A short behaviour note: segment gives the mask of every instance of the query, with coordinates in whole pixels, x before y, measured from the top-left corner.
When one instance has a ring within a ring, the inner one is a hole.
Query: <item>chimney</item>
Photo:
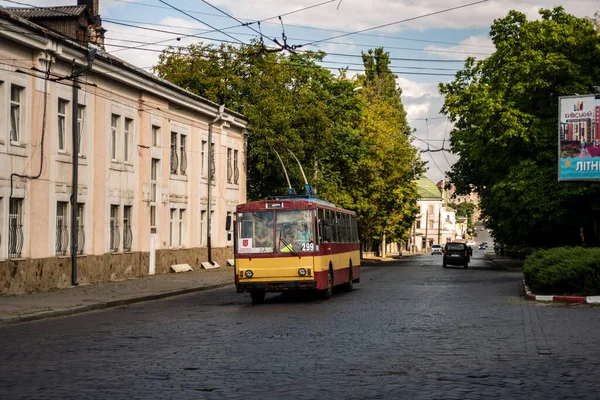
[[[77,0],[77,5],[82,5],[86,6],[90,13],[92,17],[97,17],[99,12],[99,0]]]

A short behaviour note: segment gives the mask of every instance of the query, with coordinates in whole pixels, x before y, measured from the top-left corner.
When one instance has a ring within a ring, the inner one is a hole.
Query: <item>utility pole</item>
[[[438,211],[438,244],[442,245],[441,244],[441,210],[441,206]]]
[[[77,278],[78,227],[77,217],[78,215],[78,204],[77,200],[78,188],[78,168],[79,146],[78,102],[78,89],[79,91],[78,76],[92,68],[92,64],[98,50],[94,49],[90,49],[86,55],[87,65],[83,67],[73,70],[72,75],[73,80],[72,103],[72,141],[73,145],[72,164],[72,185],[71,208],[71,243],[72,279],[72,286],[78,285]]]

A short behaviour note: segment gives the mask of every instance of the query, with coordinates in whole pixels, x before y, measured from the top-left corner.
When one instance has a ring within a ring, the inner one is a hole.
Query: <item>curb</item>
[[[97,303],[83,306],[79,306],[38,312],[7,317],[0,317],[0,325],[5,324],[27,322],[56,317],[70,316],[87,312],[119,307],[142,302],[157,300],[170,297],[187,294],[195,292],[215,289],[232,285],[232,282],[227,282],[211,285],[177,290],[144,296],[129,298]]]
[[[548,302],[564,302],[568,303],[591,304],[600,304],[600,296],[570,296],[548,295],[537,295],[533,294],[527,284],[523,281],[524,290],[528,299],[532,300]]]

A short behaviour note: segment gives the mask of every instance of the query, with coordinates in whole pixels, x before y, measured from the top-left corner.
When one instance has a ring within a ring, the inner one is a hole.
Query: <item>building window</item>
[[[183,246],[184,224],[184,220],[185,210],[180,208],[179,212],[178,231],[178,246],[181,247]]]
[[[58,103],[58,151],[62,152],[66,152],[66,112],[68,101],[59,98]]]
[[[20,138],[21,126],[21,104],[23,96],[24,88],[20,87],[16,85],[11,85],[11,92],[10,115],[11,126],[10,135],[10,142],[16,144],[20,144],[21,136]]]
[[[83,156],[84,153],[82,149],[82,138],[84,134],[85,110],[85,105],[78,105],[77,114],[77,147],[76,149],[78,156]]]
[[[119,120],[120,116],[112,113],[111,118],[111,144],[110,142],[111,150],[111,160],[116,162],[117,160],[117,133]]]
[[[119,205],[111,205],[110,208],[110,252],[116,252],[119,250],[119,246],[120,238],[118,221],[119,209]]]
[[[200,242],[200,246],[204,246],[206,243],[206,229],[207,223],[206,219],[207,211],[205,210],[201,210],[200,213]]]
[[[175,226],[177,215],[177,209],[170,209],[170,213],[169,234],[169,247],[172,248],[174,244],[174,240]]]
[[[233,163],[232,156],[232,150],[231,148],[227,148],[227,183],[232,183],[233,175],[233,168],[232,161]]]
[[[131,145],[131,140],[133,124],[133,120],[129,118],[125,118],[125,124],[123,140],[123,162],[130,162],[130,154],[129,156]]]
[[[238,150],[234,150],[233,155],[233,168],[234,180],[234,184],[238,184],[239,182],[239,176],[238,157]]]
[[[186,141],[187,137],[184,135],[180,135],[180,171],[182,175],[186,175],[187,164],[186,145]]]
[[[124,206],[123,213],[123,251],[131,251],[132,245],[133,234],[132,233],[132,225],[131,221],[132,215],[132,206]]]
[[[84,203],[78,203],[77,216],[77,254],[79,255],[83,254],[85,245],[85,241],[84,218]]]
[[[159,159],[152,158],[151,165],[151,172],[150,195],[150,224],[151,232],[156,232],[156,214],[157,192],[157,186],[158,182],[157,180],[157,176],[159,169]]]
[[[179,162],[177,154],[177,133],[171,131],[170,157],[170,170],[171,174],[176,174],[177,172]]]
[[[160,139],[160,127],[153,125],[152,128],[152,132],[151,143],[153,147],[159,147]]]
[[[22,207],[23,199],[10,199],[9,208],[9,219],[8,257],[11,258],[20,258],[23,244],[22,217]]]
[[[201,145],[200,164],[201,172],[201,176],[206,176],[206,157],[207,141],[202,140]]]
[[[69,241],[67,220],[68,206],[68,202],[57,202],[56,215],[56,240],[55,249],[56,255],[66,255]]]

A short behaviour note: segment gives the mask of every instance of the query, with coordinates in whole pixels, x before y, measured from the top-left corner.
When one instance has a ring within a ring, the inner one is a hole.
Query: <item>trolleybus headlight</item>
[[[245,276],[248,278],[252,278],[253,274],[254,273],[250,270],[246,270],[245,272]]]
[[[302,268],[301,267],[298,271],[298,274],[301,276],[305,276],[306,274],[306,269]]]

